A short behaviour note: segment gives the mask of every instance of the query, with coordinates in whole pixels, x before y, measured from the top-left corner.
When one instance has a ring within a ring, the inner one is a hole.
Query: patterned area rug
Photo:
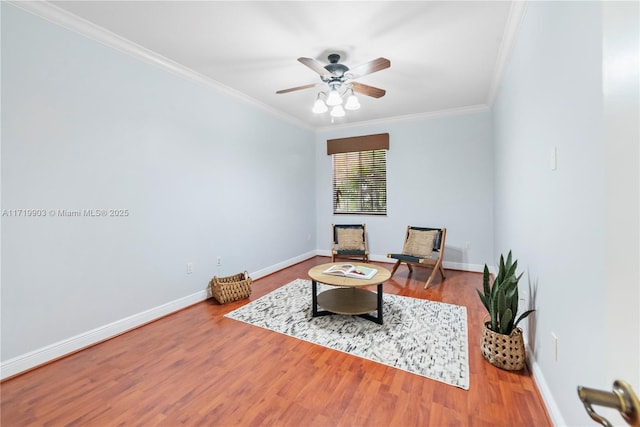
[[[309,280],[297,279],[292,282],[227,314],[226,317],[244,322],[293,337],[400,369],[467,390],[469,389],[469,378],[466,307],[388,294],[384,294],[383,311],[384,324],[380,325],[357,316],[331,315],[311,318],[311,284]],[[326,285],[318,284],[318,292],[332,288]]]

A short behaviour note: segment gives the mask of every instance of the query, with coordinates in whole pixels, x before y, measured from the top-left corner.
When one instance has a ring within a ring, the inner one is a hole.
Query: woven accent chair
[[[369,258],[369,253],[367,239],[366,224],[332,224],[332,262],[335,262],[335,257],[360,259],[364,262],[368,262]]]
[[[402,253],[393,253],[387,254],[387,257],[397,260],[391,272],[392,277],[402,262],[405,262],[411,274],[413,270],[412,266],[426,267],[433,269],[425,284],[424,289],[428,288],[435,276],[437,271],[439,271],[444,281],[445,275],[442,265],[442,260],[445,246],[446,228],[433,228],[408,226]]]

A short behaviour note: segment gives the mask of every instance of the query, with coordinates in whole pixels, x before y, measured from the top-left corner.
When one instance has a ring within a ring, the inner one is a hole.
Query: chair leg
[[[424,289],[427,289],[430,285],[438,269],[436,268],[435,267],[429,276],[425,284]]]
[[[442,264],[438,263],[433,269],[425,284],[424,289],[427,289],[430,285],[434,277],[439,270],[443,281],[445,278],[444,269],[443,271]]]
[[[399,259],[395,264],[391,272],[391,275],[392,277],[400,265],[401,263],[401,262]]]
[[[407,263],[407,266],[409,270],[410,274],[414,273],[413,272],[413,268],[411,264],[409,263]]]

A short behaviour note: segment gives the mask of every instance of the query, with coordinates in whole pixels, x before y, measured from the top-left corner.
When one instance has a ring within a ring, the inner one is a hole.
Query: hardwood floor
[[[482,358],[479,347],[482,324],[485,314],[475,290],[481,287],[482,274],[447,270],[447,278],[443,283],[437,278],[428,290],[422,290],[428,270],[416,268],[411,278],[404,265],[384,287],[385,292],[467,306],[468,311],[470,387],[468,391],[223,317],[226,313],[244,304],[247,300],[220,305],[212,300],[200,303],[65,358],[0,383],[2,426],[80,426],[153,425],[260,426],[451,426],[552,426],[532,376],[527,372],[515,373],[494,368]],[[308,278],[307,272],[312,266],[327,262],[328,258],[316,257],[253,282],[253,300],[297,278]]]

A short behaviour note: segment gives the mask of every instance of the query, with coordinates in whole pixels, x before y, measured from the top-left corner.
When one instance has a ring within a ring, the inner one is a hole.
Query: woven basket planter
[[[493,365],[499,368],[507,370],[520,370],[524,368],[525,364],[525,349],[523,336],[520,328],[514,329],[510,335],[506,335],[495,332],[488,328],[488,321],[484,326],[482,336],[481,350],[484,358]]]
[[[213,277],[210,282],[211,295],[221,304],[222,304],[250,297],[252,280],[249,276],[247,272],[225,277]]]

